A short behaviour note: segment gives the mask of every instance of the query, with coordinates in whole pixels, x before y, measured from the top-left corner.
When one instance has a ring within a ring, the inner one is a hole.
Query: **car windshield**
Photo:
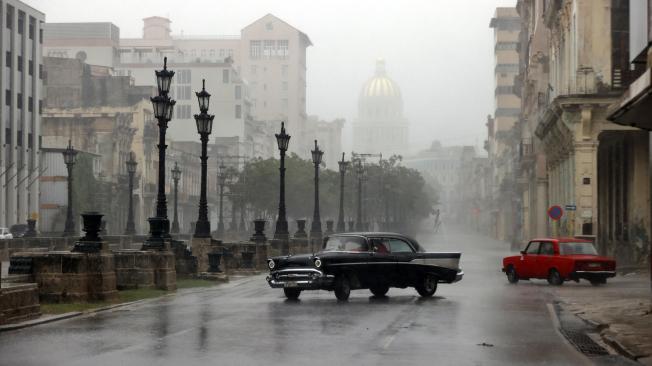
[[[361,237],[351,236],[333,236],[328,238],[323,250],[326,251],[368,251],[368,247],[365,239]]]
[[[597,252],[595,248],[592,243],[588,242],[563,242],[559,243],[560,247],[560,255],[597,255]]]

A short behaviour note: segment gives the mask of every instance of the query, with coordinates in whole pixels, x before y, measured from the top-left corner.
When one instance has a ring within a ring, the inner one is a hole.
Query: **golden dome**
[[[384,59],[378,59],[376,63],[376,69],[375,76],[366,82],[363,87],[361,93],[361,97],[365,98],[368,97],[396,97],[400,98],[401,96],[400,90],[397,84],[386,75],[385,64]]]

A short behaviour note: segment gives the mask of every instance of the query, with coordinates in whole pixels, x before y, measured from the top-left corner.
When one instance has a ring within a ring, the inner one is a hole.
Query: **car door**
[[[369,270],[369,279],[370,285],[379,284],[387,284],[391,285],[395,281],[396,263],[395,257],[391,254],[390,245],[387,238],[379,237],[371,237],[369,241],[372,252],[368,266]]]
[[[549,269],[552,267],[552,263],[554,258],[554,247],[552,242],[548,241],[544,241],[540,243],[539,254],[537,255],[536,262],[535,271],[536,269],[535,277],[540,278],[547,278]]]
[[[536,241],[531,241],[521,255],[521,262],[519,268],[517,268],[517,272],[520,277],[529,278],[536,278],[536,271],[537,259],[540,246],[540,242]]]
[[[389,243],[391,255],[393,256],[396,263],[393,275],[393,283],[400,285],[412,283],[416,280],[419,269],[419,266],[412,262],[415,258],[415,252],[411,245],[402,239],[394,238],[387,238],[387,242]]]

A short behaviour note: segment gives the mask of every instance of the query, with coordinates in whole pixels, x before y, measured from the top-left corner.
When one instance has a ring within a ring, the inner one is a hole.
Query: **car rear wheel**
[[[506,272],[508,281],[509,283],[514,284],[518,283],[519,279],[518,275],[515,270],[513,266],[510,265],[507,270]]]
[[[299,298],[301,291],[300,289],[294,288],[284,288],[284,291],[285,295],[288,299],[295,300]]]
[[[350,282],[348,278],[343,275],[341,275],[336,278],[335,283],[334,290],[336,298],[341,301],[345,301],[349,299],[351,289]]]
[[[590,281],[591,285],[596,286],[598,286],[606,284],[607,280],[605,279],[598,279],[596,280],[592,280]]]
[[[549,272],[548,278],[547,279],[550,285],[559,286],[563,284],[564,281],[560,274],[557,270],[553,268]]]
[[[389,286],[385,285],[376,285],[378,286],[371,287],[370,290],[375,297],[384,297],[388,291],[389,290]]]
[[[437,288],[438,281],[435,276],[430,274],[424,275],[415,288],[421,297],[430,297],[436,292]]]

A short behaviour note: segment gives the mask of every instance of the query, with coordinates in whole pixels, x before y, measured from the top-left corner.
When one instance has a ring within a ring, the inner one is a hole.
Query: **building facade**
[[[380,59],[376,62],[375,75],[364,84],[360,93],[358,103],[358,116],[353,125],[353,148],[356,153],[382,153],[388,156],[395,155],[402,155],[408,152],[408,123],[403,114],[403,99],[398,84],[388,77],[384,60]]]
[[[517,148],[518,136],[513,128],[518,120],[520,112],[520,99],[513,91],[515,77],[519,71],[517,46],[519,41],[520,19],[515,8],[505,7],[498,7],[489,25],[494,31],[494,58],[495,64],[494,73],[495,93],[494,91],[495,109],[493,115],[488,121],[488,134],[487,147],[491,165],[492,183],[492,195],[494,199],[491,229],[492,235],[498,239],[512,242],[520,240],[521,235],[520,222],[520,209],[521,201],[517,194],[513,157]]]

